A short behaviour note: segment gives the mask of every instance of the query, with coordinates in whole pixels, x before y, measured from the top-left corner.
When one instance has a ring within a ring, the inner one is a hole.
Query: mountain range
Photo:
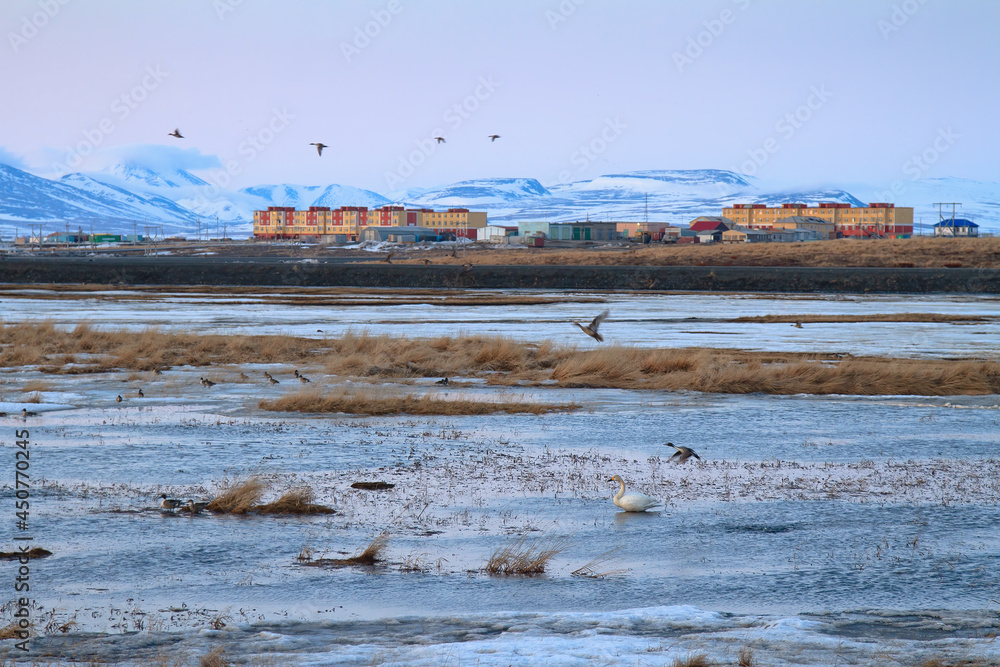
[[[5,164],[0,164],[0,238],[7,239],[41,225],[46,232],[64,229],[107,232],[130,232],[156,228],[164,235],[193,235],[201,228],[224,223],[229,236],[244,237],[252,232],[252,212],[270,206],[365,206],[372,208],[390,204],[429,208],[463,207],[487,211],[490,222],[511,223],[521,220],[649,220],[683,224],[700,215],[719,215],[723,207],[736,203],[777,204],[792,201],[810,204],[831,201],[858,205],[887,199],[883,190],[868,185],[794,190],[768,187],[755,179],[727,170],[652,170],[602,175],[596,178],[544,186],[534,178],[494,178],[463,181],[432,188],[415,188],[383,194],[346,185],[263,184],[235,190],[224,190],[185,170],[157,171],[137,163],[121,162],[97,172],[67,174],[58,179],[43,178]],[[938,209],[933,202],[962,201],[957,216],[970,218],[980,224],[984,232],[1000,233],[1000,183],[954,178],[936,178],[905,182],[897,197],[900,204],[915,206],[915,223],[921,223],[925,232],[938,220]]]

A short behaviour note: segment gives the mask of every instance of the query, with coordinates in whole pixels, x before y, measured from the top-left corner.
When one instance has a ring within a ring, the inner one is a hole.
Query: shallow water
[[[726,665],[746,646],[763,665],[914,664],[933,656],[999,662],[1000,524],[1000,397],[884,397],[728,395],[544,388],[514,392],[532,400],[581,403],[579,412],[534,416],[360,418],[265,413],[255,404],[276,391],[258,380],[265,368],[283,380],[292,370],[277,365],[244,367],[254,381],[203,388],[196,381],[204,369],[180,368],[162,374],[46,375],[0,370],[0,410],[19,414],[25,382],[44,380],[36,417],[0,417],[5,445],[16,428],[31,430],[33,536],[55,555],[31,562],[37,628],[29,656],[44,662],[59,657],[141,665],[161,656],[196,658],[221,645],[230,659],[301,665],[619,665],[662,665],[699,651]],[[160,492],[183,498],[211,498],[224,478],[254,471],[265,476],[273,496],[304,483],[338,513],[314,517],[176,516],[157,507]],[[515,535],[565,542],[542,577],[491,577],[482,570],[490,554]],[[385,562],[373,568],[316,568],[295,560],[304,546],[327,559],[356,554],[383,529],[390,533]],[[895,296],[902,312],[996,313],[996,301],[961,298],[908,302]],[[630,487],[663,501],[662,511],[624,515],[610,501],[616,472]],[[885,300],[817,298],[784,304],[812,314],[849,306],[864,312],[891,312]],[[717,317],[777,311],[779,301],[711,296],[706,307]],[[47,317],[69,324],[80,303],[14,301],[21,317]],[[129,304],[131,325],[158,322],[162,303]],[[202,303],[214,316],[249,327],[257,313]],[[427,391],[476,395],[507,391],[474,383],[443,388],[427,380]],[[703,460],[673,465],[667,440],[696,448]],[[970,354],[962,337],[939,336],[933,354]],[[295,327],[316,327],[299,308],[266,306],[264,315],[301,317]],[[383,493],[350,489],[352,481],[379,479],[397,484]],[[639,332],[642,300],[619,295],[612,313],[635,311]],[[110,308],[85,314],[94,323],[112,323],[126,315]],[[170,324],[193,327],[204,311],[186,309]],[[595,578],[571,574],[603,553]],[[11,508],[14,489],[5,477],[0,504]],[[316,385],[338,382],[310,369]],[[20,656],[5,640],[0,657]],[[453,321],[475,322],[464,308]],[[205,331],[225,329],[207,317]],[[406,329],[423,335],[437,324]],[[335,317],[364,319],[354,310]],[[378,312],[386,322],[394,306]]]

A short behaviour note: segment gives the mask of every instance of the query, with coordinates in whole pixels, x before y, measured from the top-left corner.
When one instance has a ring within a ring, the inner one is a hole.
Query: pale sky
[[[233,0],[4,0],[0,6],[3,42],[0,46],[0,160],[46,176],[66,164],[70,171],[92,171],[125,156],[157,166],[180,166],[238,187],[265,183],[344,184],[385,192],[487,177],[533,177],[546,184],[645,169],[729,168],[775,183],[804,187],[862,182],[877,187],[903,178],[952,176],[1000,181],[998,114],[1000,99],[1000,3],[992,0],[479,0],[384,0],[356,2]],[[321,158],[310,141],[329,145]],[[178,127],[185,139],[166,136]]]

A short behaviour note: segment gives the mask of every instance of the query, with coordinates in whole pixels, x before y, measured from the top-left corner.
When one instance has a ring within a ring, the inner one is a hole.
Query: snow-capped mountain
[[[27,232],[33,224],[49,231],[69,228],[73,230],[95,226],[99,229],[132,230],[135,223],[154,222],[162,224],[166,233],[189,228],[189,212],[169,200],[152,200],[120,188],[95,181],[79,174],[72,174],[58,181],[42,178],[0,163],[0,233],[6,238],[12,237],[15,231]]]
[[[234,191],[221,189],[182,169],[160,171],[132,162],[121,162],[97,172],[68,174],[57,180],[38,177],[16,168],[0,164],[0,235],[8,239],[16,228],[24,232],[31,223],[52,223],[52,228],[77,228],[131,232],[134,224],[161,224],[165,234],[189,234],[215,219],[227,224],[230,236],[245,236],[251,233],[253,211],[273,206],[312,207],[366,206],[372,208],[388,204],[433,208],[464,207],[486,211],[491,221],[651,220],[683,224],[700,215],[719,215],[723,207],[736,203],[775,205],[787,202],[813,204],[832,201],[860,205],[875,201],[894,201],[897,205],[915,207],[914,224],[922,222],[925,233],[939,218],[935,202],[961,201],[958,216],[974,219],[985,232],[1000,232],[1000,183],[953,178],[924,179],[905,183],[892,199],[884,189],[863,185],[795,190],[768,187],[757,179],[727,170],[652,170],[609,174],[590,179],[544,186],[534,178],[490,178],[463,181],[432,188],[415,188],[386,195],[340,184],[321,185],[263,184]]]

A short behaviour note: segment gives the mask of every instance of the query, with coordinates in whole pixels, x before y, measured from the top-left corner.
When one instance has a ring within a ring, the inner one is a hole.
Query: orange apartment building
[[[313,205],[306,210],[298,211],[291,207],[275,207],[253,212],[253,236],[259,239],[298,239],[304,237],[319,237],[343,234],[347,240],[356,241],[364,228],[371,226],[389,226],[398,227],[415,226],[433,229],[444,235],[450,234],[475,239],[479,228],[487,227],[487,212],[472,212],[464,208],[454,208],[438,212],[431,209],[406,209],[401,206],[388,206],[370,210],[366,207],[343,206],[338,209]]]
[[[909,238],[913,232],[913,207],[897,207],[890,203],[871,203],[866,207],[853,207],[849,204],[832,202],[813,206],[797,203],[787,203],[773,209],[761,204],[736,204],[732,207],[723,209],[723,216],[732,220],[737,224],[752,228],[772,228],[784,226],[776,224],[782,219],[794,216],[817,218],[833,224],[836,237]]]

